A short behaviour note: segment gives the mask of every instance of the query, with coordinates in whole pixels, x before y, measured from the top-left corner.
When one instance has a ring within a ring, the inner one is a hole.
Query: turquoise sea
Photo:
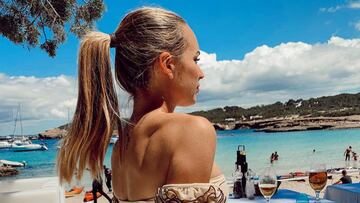
[[[215,160],[229,179],[235,168],[235,164],[237,146],[241,144],[246,146],[247,161],[249,166],[255,173],[259,173],[263,167],[270,165],[269,158],[272,152],[277,151],[279,155],[279,160],[273,164],[278,174],[282,174],[297,171],[305,171],[309,169],[311,162],[321,162],[326,164],[328,168],[335,167],[353,166],[357,167],[358,163],[355,161],[345,162],[343,153],[350,144],[355,152],[360,153],[360,129],[346,129],[344,130],[331,130],[273,133],[255,132],[251,130],[218,131],[218,138],[216,155]],[[24,168],[20,168],[20,174],[12,177],[0,178],[0,180],[19,178],[23,178],[49,176],[56,176],[55,162],[57,151],[57,147],[59,140],[46,140],[49,151],[17,152],[12,152],[8,150],[0,150],[0,159],[4,159],[14,161],[26,161],[28,165]],[[109,146],[105,161],[106,166],[110,166],[110,157],[113,146]],[[315,149],[316,153],[312,153],[313,149]]]

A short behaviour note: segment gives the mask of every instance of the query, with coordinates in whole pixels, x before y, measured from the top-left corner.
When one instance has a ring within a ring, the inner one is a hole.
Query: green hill
[[[360,115],[360,93],[355,94],[341,94],[333,96],[325,96],[317,98],[311,98],[307,100],[300,99],[296,100],[291,99],[286,102],[277,102],[273,104],[256,106],[248,108],[244,108],[236,106],[226,106],[223,108],[218,108],[206,111],[202,111],[192,112],[191,114],[205,117],[214,123],[223,123],[228,118],[233,118],[236,120],[252,120],[261,118],[262,119],[277,117],[282,117],[294,115],[313,117],[323,116],[332,117],[355,115]]]

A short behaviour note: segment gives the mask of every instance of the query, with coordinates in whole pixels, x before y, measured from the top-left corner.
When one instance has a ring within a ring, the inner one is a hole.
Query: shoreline
[[[294,116],[275,118],[264,119],[260,119],[248,121],[238,121],[230,122],[226,124],[215,123],[213,124],[216,130],[225,131],[229,130],[246,129],[253,129],[257,132],[265,132],[269,133],[282,132],[301,131],[316,130],[328,130],[345,129],[360,128],[360,115],[351,115],[353,116],[331,117],[314,117]]]
[[[274,133],[279,132],[307,131],[312,130],[330,130],[345,129],[360,128],[360,115],[356,115],[336,117],[314,117],[293,115],[291,116],[282,117],[278,117],[263,119],[256,119],[247,121],[243,120],[233,121],[225,123],[212,123],[215,129],[219,131],[225,131],[243,129],[252,129],[258,132]],[[67,129],[54,128],[53,129],[49,129],[42,132],[37,135],[24,135],[32,140],[41,139],[62,139],[67,133]],[[118,131],[114,130],[112,135],[118,135]],[[3,140],[11,136],[0,136]]]

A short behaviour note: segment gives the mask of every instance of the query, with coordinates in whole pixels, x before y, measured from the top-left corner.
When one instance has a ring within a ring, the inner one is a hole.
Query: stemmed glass
[[[264,171],[260,174],[259,179],[259,187],[260,191],[266,200],[266,202],[270,202],[270,198],[272,197],[275,192],[277,188],[277,178],[275,170],[271,167],[268,167],[264,169]]]
[[[311,188],[315,191],[316,197],[316,202],[320,202],[320,197],[319,199],[320,191],[326,186],[327,180],[327,174],[326,165],[324,164],[317,163],[311,165],[309,173],[309,181]]]

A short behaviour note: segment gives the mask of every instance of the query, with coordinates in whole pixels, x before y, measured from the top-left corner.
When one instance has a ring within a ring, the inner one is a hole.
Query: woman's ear
[[[157,61],[158,63],[158,67],[161,73],[165,74],[169,79],[173,79],[174,78],[175,62],[173,56],[168,52],[162,52],[159,57]]]

